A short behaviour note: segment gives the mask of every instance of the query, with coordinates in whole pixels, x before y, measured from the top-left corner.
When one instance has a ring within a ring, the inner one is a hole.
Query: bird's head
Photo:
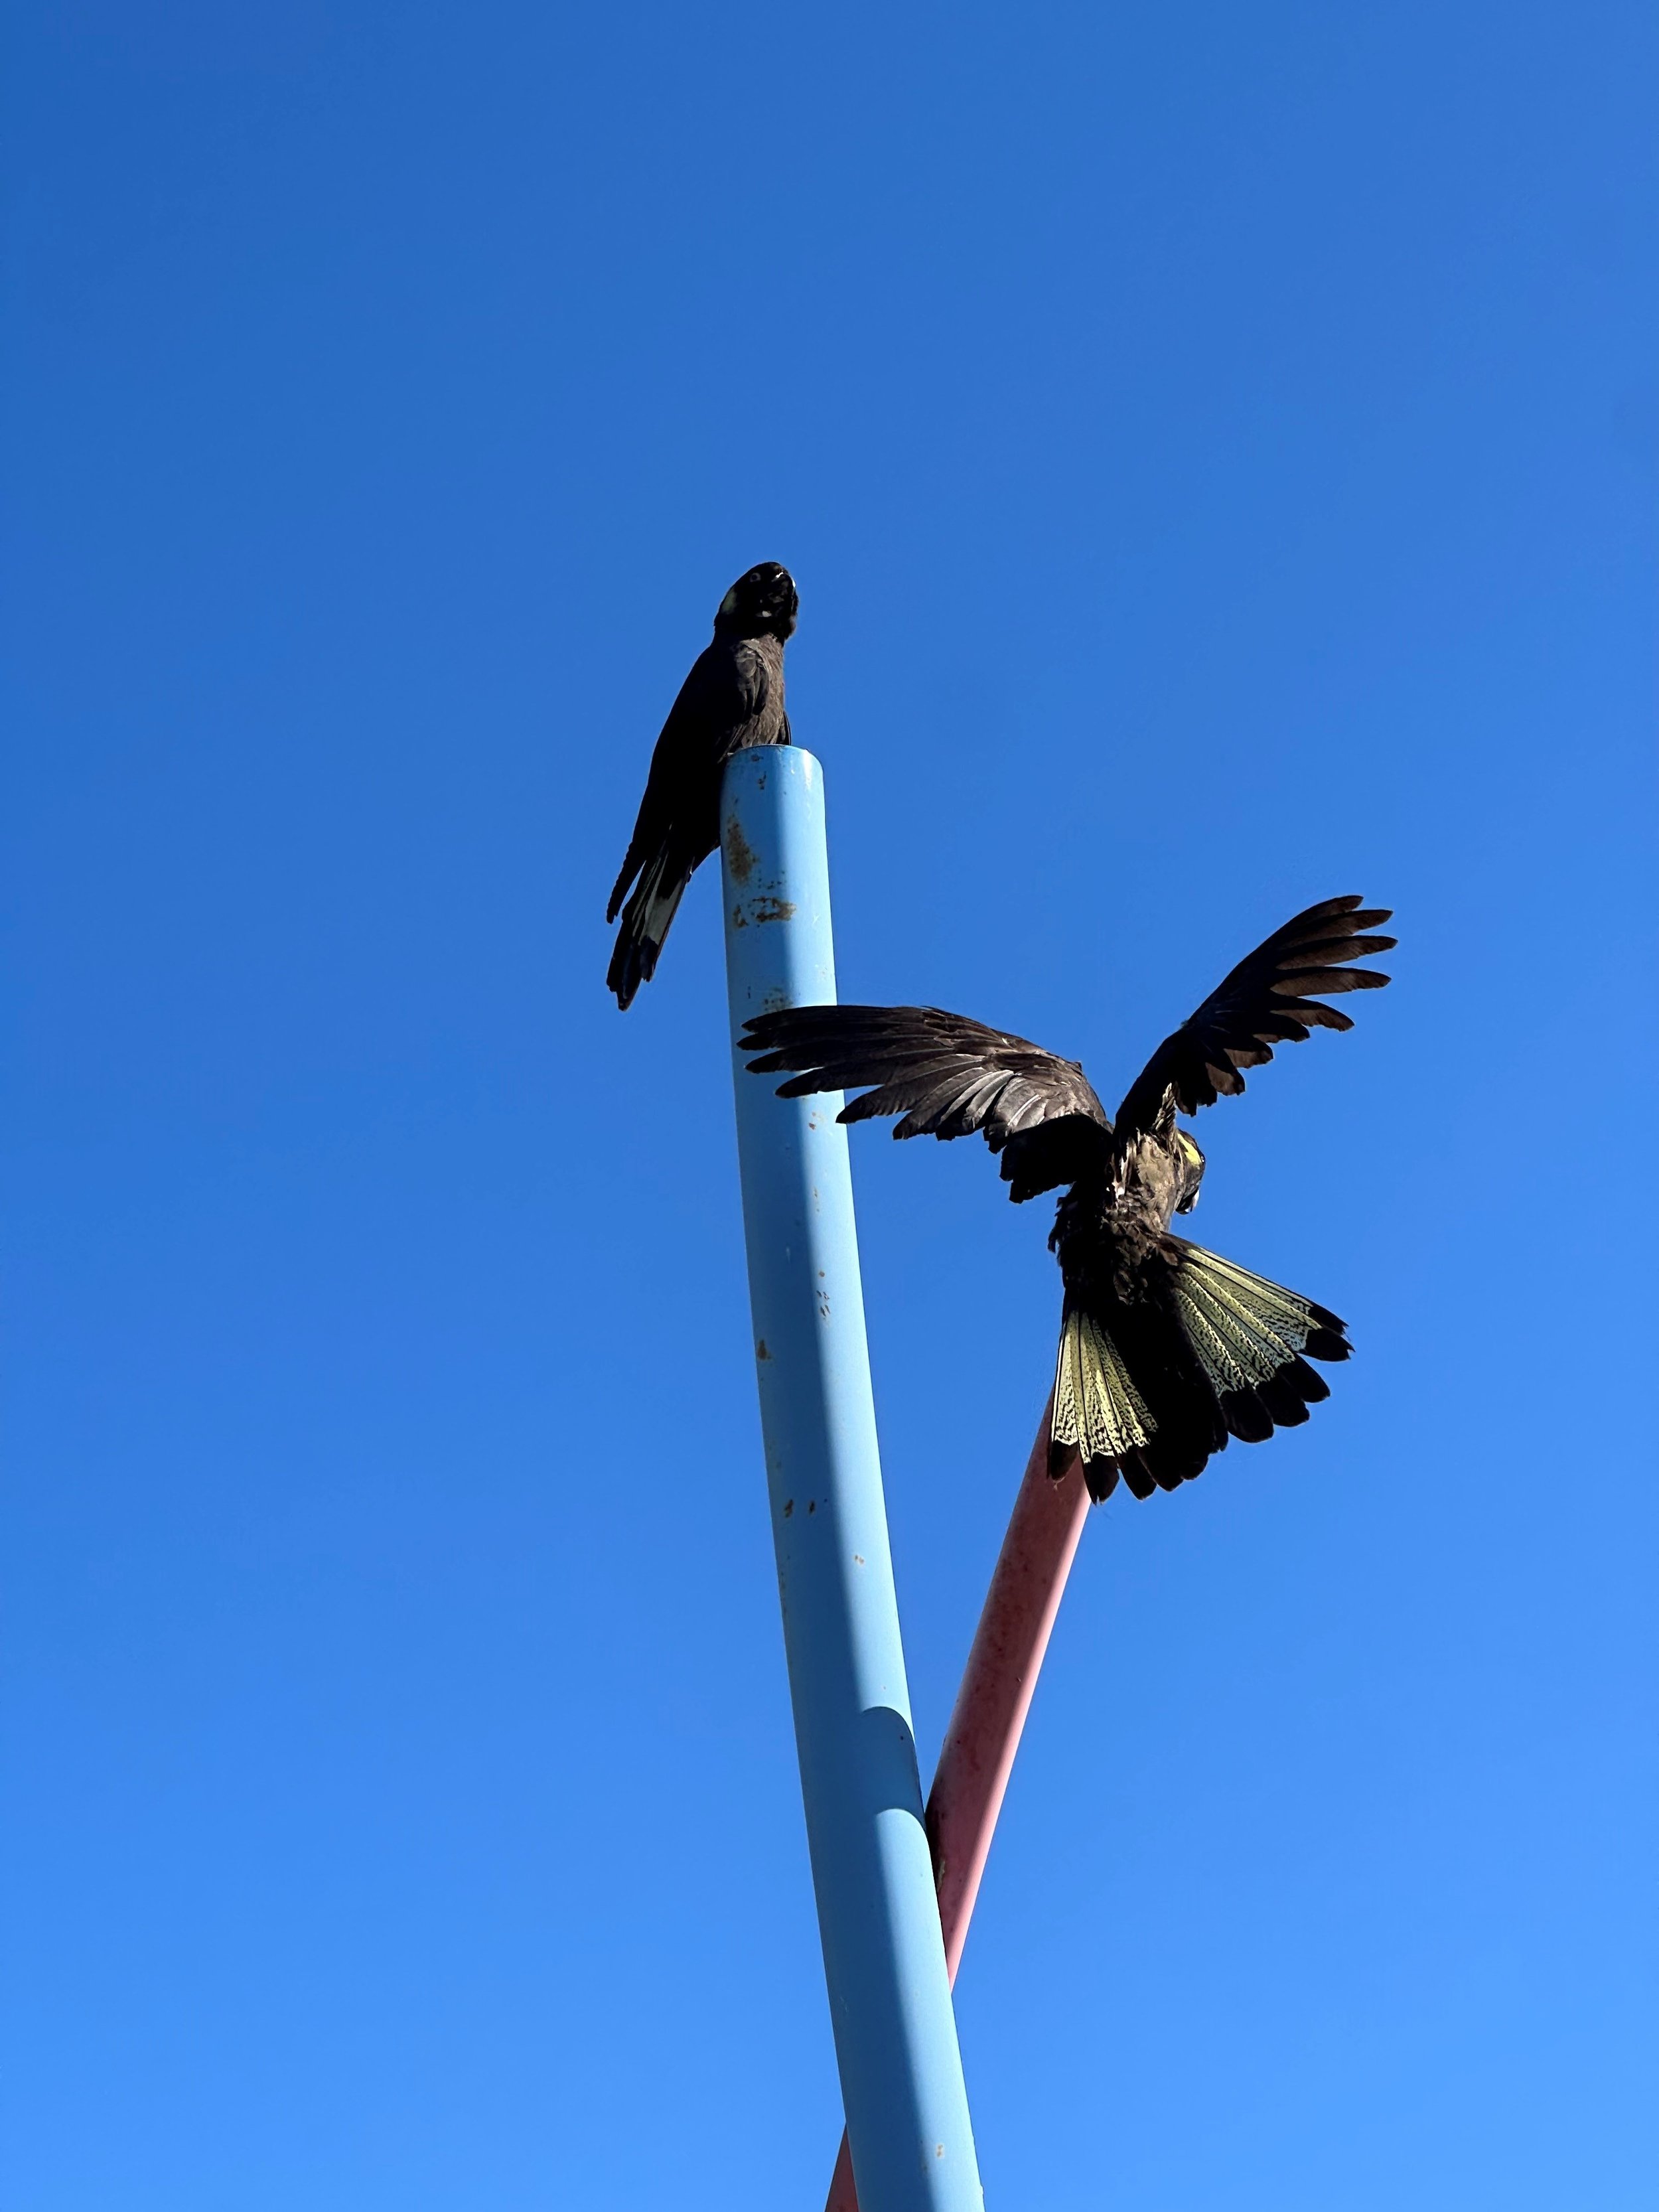
[[[767,562],[751,568],[734,583],[720,603],[714,619],[715,635],[740,637],[771,635],[786,641],[794,630],[799,604],[795,584],[788,571],[776,562]]]
[[[1174,1148],[1176,1158],[1178,1194],[1174,1209],[1176,1213],[1188,1214],[1194,1209],[1198,1201],[1206,1164],[1205,1156],[1196,1141],[1183,1129],[1176,1128],[1174,1133]]]

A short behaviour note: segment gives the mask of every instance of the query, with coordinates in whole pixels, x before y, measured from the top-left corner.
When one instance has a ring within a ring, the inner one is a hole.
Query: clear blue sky
[[[19,2212],[434,2212],[550,2205],[816,2208],[840,2126],[783,1674],[750,1369],[714,885],[693,885],[656,982],[623,1018],[604,992],[604,906],[659,721],[732,576],[776,556],[800,580],[790,705],[828,775],[842,992],[956,1006],[1079,1055],[1109,1093],[1237,957],[1303,902],[1353,889],[1399,910],[1395,985],[1205,1117],[1204,1240],[1342,1311],[1359,1350],[1311,1424],[1142,1507],[1120,1495],[1089,1525],[966,1953],[957,2008],[989,2201],[1052,2212],[1534,2212],[1648,2207],[1657,2158],[1652,1212],[1652,617],[1659,507],[1655,16],[1641,5],[720,9],[22,3],[12,11],[8,79],[8,1029],[5,2202]],[[878,1406],[920,1741],[930,1764],[1048,1378],[1059,1299],[1041,1208],[1010,1209],[981,1147],[892,1146],[878,1130],[855,1146]]]

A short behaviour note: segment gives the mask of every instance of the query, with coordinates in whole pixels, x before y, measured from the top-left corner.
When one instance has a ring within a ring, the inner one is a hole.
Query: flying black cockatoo
[[[749,746],[788,744],[792,739],[785,705],[783,648],[795,625],[799,603],[794,580],[781,564],[765,562],[748,570],[728,591],[715,614],[713,638],[687,675],[657,741],[636,822],[607,910],[607,922],[623,915],[606,980],[622,1010],[629,1007],[641,981],[648,981],[691,872],[718,846],[720,773],[730,755]]]
[[[772,1012],[744,1024],[751,1073],[800,1071],[778,1088],[785,1097],[875,1085],[841,1110],[843,1123],[902,1113],[895,1136],[985,1134],[1016,1204],[1063,1187],[1049,1243],[1060,1259],[1065,1296],[1052,1411],[1049,1472],[1060,1476],[1080,1455],[1091,1498],[1103,1501],[1121,1477],[1137,1498],[1196,1476],[1231,1436],[1250,1443],[1304,1421],[1329,1387],[1307,1360],[1341,1361],[1350,1355],[1343,1322],[1324,1308],[1170,1232],[1172,1215],[1189,1213],[1198,1200],[1205,1156],[1176,1118],[1245,1089],[1242,1069],[1268,1062],[1277,1044],[1305,1039],[1314,1027],[1349,1030],[1352,1018],[1316,997],[1382,987],[1388,975],[1344,963],[1392,948],[1395,938],[1367,933],[1391,915],[1347,896],[1313,906],[1266,939],[1156,1050],[1110,1121],[1080,1066],[1024,1040],[935,1008],[823,1006]]]

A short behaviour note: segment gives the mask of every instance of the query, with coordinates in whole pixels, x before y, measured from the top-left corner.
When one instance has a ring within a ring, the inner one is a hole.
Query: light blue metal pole
[[[734,1054],[738,1136],[760,1406],[805,1809],[834,2033],[860,2212],[980,2212],[982,2203],[930,1860],[897,1614],[876,1433],[847,1143],[835,1096],[782,1100]],[[754,1013],[836,999],[821,766],[799,748],[757,748],[737,753],[725,772],[721,812],[722,870],[729,1001],[733,1034]]]

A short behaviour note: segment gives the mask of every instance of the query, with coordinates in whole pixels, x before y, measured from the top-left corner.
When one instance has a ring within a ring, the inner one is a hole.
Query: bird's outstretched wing
[[[1159,1045],[1121,1103],[1117,1122],[1119,1137],[1152,1127],[1168,1091],[1181,1111],[1189,1114],[1225,1095],[1237,1095],[1246,1088],[1241,1070],[1268,1062],[1276,1044],[1305,1039],[1316,1026],[1346,1031],[1352,1018],[1313,995],[1378,988],[1389,983],[1389,975],[1344,963],[1393,948],[1395,937],[1365,933],[1390,919],[1390,909],[1365,909],[1358,894],[1322,902],[1291,920],[1243,960],[1184,1023]]]
[[[761,1054],[749,1063],[753,1074],[796,1071],[778,1090],[783,1097],[875,1085],[842,1109],[838,1119],[846,1123],[900,1114],[896,1138],[930,1134],[945,1140],[978,1131],[1002,1159],[1001,1173],[1016,1203],[1072,1181],[1104,1155],[1110,1133],[1103,1108],[1079,1065],[1017,1036],[933,1008],[822,1006],[774,1012],[745,1023],[742,1049]]]

